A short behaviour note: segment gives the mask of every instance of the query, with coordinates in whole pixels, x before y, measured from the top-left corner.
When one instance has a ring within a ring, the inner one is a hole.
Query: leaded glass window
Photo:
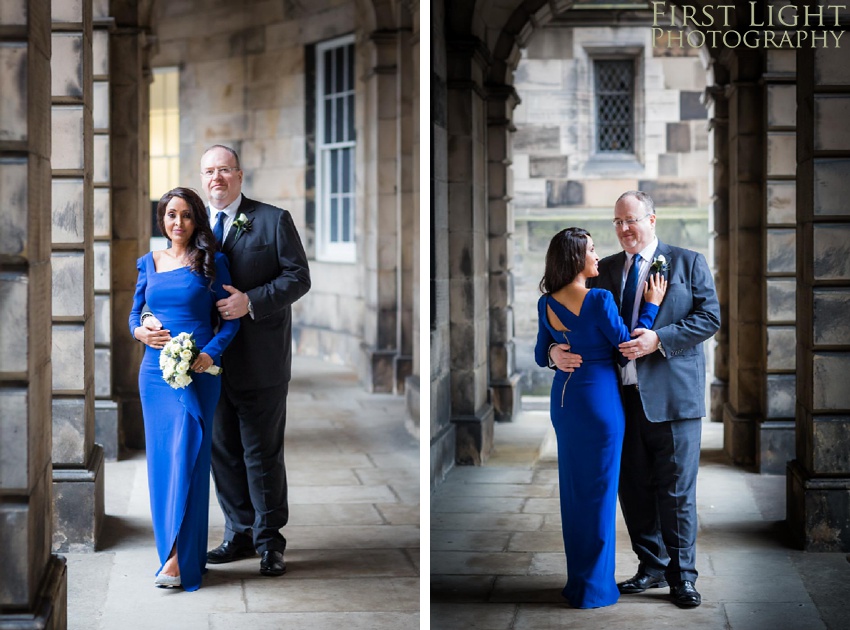
[[[604,153],[634,153],[634,62],[630,60],[596,60],[594,64],[595,74],[596,110],[597,128],[597,151]]]

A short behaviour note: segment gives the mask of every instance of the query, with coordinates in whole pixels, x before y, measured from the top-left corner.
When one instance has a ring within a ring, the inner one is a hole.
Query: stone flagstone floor
[[[698,609],[680,610],[669,601],[669,588],[650,590],[642,594],[622,596],[615,606],[592,610],[573,610],[561,597],[566,568],[561,533],[554,440],[547,410],[525,410],[515,423],[496,425],[496,453],[484,467],[456,467],[431,496],[431,629],[541,630],[574,628],[616,630],[660,628],[699,630],[845,630],[850,627],[850,563],[845,553],[805,553],[789,547],[784,534],[785,477],[760,475],[729,465],[722,453],[722,425],[704,421],[702,452],[697,494],[700,527],[697,546],[699,578],[697,584],[704,601]],[[616,574],[618,582],[632,576],[638,567],[622,519],[618,514]]]
[[[144,453],[134,453],[121,461],[106,464],[106,517],[99,551],[88,554],[68,554],[68,614],[70,630],[277,630],[281,628],[309,628],[313,630],[411,630],[420,628],[419,523],[419,443],[405,428],[406,409],[403,396],[366,394],[349,368],[295,356],[289,396],[285,451],[290,491],[290,522],[283,532],[288,539],[287,574],[279,578],[259,576],[259,557],[210,567],[201,589],[195,593],[154,588],[153,581],[157,567],[149,510]],[[210,547],[222,541],[223,518],[213,492],[210,498]]]

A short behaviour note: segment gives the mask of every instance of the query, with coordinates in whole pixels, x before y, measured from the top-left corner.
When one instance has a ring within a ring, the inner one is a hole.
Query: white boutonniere
[[[236,228],[236,232],[235,239],[238,239],[242,232],[249,232],[252,227],[253,220],[249,220],[247,216],[243,213],[240,213],[233,222],[233,226]]]
[[[650,268],[649,273],[651,274],[664,272],[669,269],[669,263],[664,255],[659,255],[653,259]]]

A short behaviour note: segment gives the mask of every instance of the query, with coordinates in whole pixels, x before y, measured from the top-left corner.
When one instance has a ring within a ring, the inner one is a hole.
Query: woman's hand
[[[148,346],[155,349],[162,349],[167,342],[171,339],[170,331],[166,329],[152,330],[144,326],[135,327],[133,334],[136,339]]]
[[[213,359],[207,353],[201,352],[196,359],[192,365],[191,368],[193,371],[201,373],[205,372],[209,367],[213,365]]]
[[[666,278],[659,273],[649,275],[648,282],[645,282],[644,293],[644,297],[645,301],[656,305],[660,305],[666,293],[668,283]]]

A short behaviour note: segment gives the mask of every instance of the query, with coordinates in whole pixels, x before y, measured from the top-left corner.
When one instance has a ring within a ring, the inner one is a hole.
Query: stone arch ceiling
[[[488,74],[488,82],[498,84],[512,84],[512,74],[520,59],[520,49],[526,46],[533,32],[553,19],[558,14],[571,8],[576,0],[451,0],[451,10],[447,11],[446,24],[447,35],[451,38],[455,34],[470,34],[484,43],[492,61]],[[713,0],[689,0],[687,4],[700,8],[718,4]],[[726,0],[743,8],[748,6],[747,0]],[[671,0],[670,5],[682,4]]]

